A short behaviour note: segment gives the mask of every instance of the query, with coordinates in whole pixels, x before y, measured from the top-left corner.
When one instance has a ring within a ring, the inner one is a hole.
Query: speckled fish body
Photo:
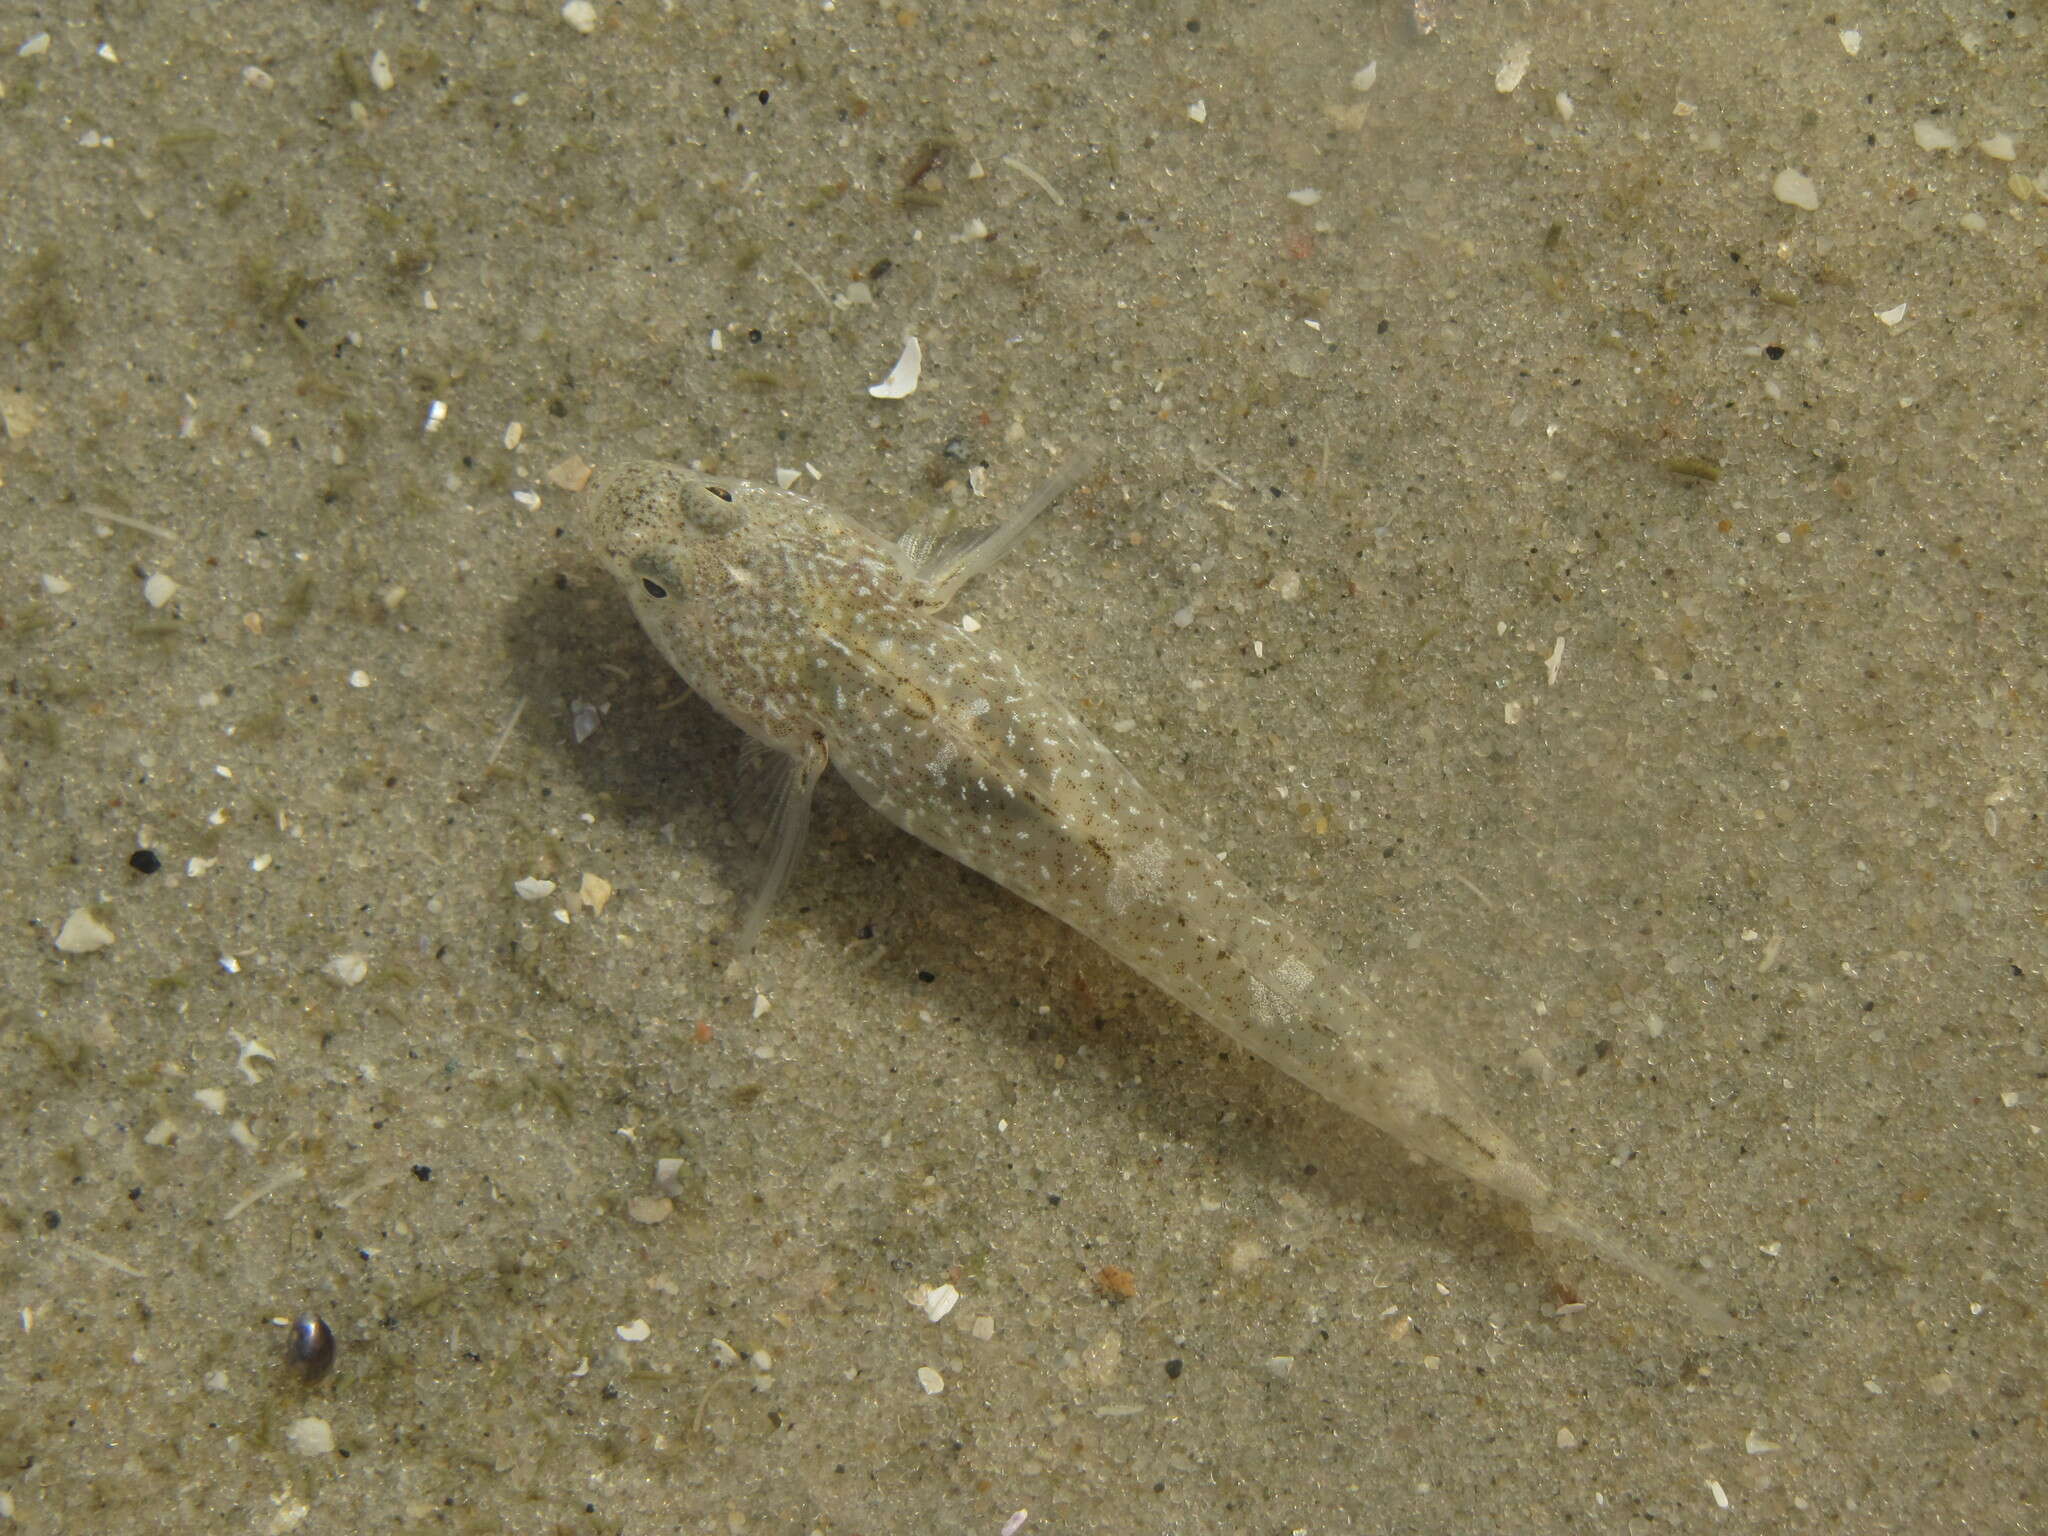
[[[1067,706],[1028,676],[1010,655],[943,616],[943,602],[1000,553],[967,545],[949,553],[912,538],[891,542],[802,494],[642,461],[616,466],[588,504],[587,533],[657,646],[693,689],[789,766],[779,852],[743,933],[748,939],[791,864],[812,786],[829,764],[883,817],[1072,926],[1248,1049],[1415,1152],[1468,1176],[1527,1209],[1538,1229],[1566,1232],[1614,1260],[1693,1299],[1686,1285],[1569,1206],[1450,1076],[1427,1040],[1386,1017],[1351,978],[1194,839]],[[1039,506],[990,542],[1007,548]]]

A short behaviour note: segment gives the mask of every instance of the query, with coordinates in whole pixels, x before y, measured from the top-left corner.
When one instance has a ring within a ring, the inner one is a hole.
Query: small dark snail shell
[[[308,1383],[316,1382],[326,1375],[333,1365],[336,1357],[336,1341],[324,1319],[314,1313],[304,1313],[295,1318],[288,1327],[287,1358],[300,1372]]]

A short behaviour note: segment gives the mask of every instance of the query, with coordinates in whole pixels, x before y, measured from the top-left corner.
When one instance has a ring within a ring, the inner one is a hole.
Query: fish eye
[[[642,582],[643,588],[649,596],[659,599],[668,597],[668,592],[665,587],[650,578],[643,578]]]
[[[732,502],[734,498],[731,492],[724,487],[707,483],[702,489],[726,502]]]

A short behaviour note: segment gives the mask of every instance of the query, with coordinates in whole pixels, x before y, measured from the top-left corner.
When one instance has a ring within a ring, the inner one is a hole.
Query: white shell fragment
[[[1855,57],[1860,54],[1863,39],[1859,29],[1843,29],[1837,34],[1841,45],[1848,56]]]
[[[1773,196],[1780,202],[1807,211],[1816,211],[1820,205],[1817,189],[1812,179],[1797,169],[1786,168],[1778,172],[1772,183]]]
[[[924,1391],[930,1395],[937,1395],[943,1392],[945,1388],[944,1376],[935,1368],[928,1366],[918,1368],[917,1378]]]
[[[357,986],[366,978],[368,970],[367,958],[362,954],[350,952],[335,955],[323,967],[324,972],[345,988]]]
[[[632,1321],[615,1327],[615,1333],[623,1342],[634,1343],[646,1342],[652,1335],[652,1327],[645,1318],[637,1318]]]
[[[560,16],[571,28],[584,35],[592,34],[596,30],[598,19],[596,7],[591,0],[568,0],[560,9]]]
[[[884,379],[868,387],[868,393],[873,397],[885,399],[903,399],[914,393],[920,381],[922,361],[922,350],[920,340],[914,334],[906,336],[903,349],[894,367]]]
[[[1187,107],[1186,112],[1188,119],[1199,125],[1206,123],[1208,112],[1205,100],[1197,99]]]
[[[526,877],[514,882],[514,890],[523,901],[538,901],[544,899],[556,890],[556,882],[535,877]]]
[[[1350,83],[1353,90],[1360,93],[1370,91],[1376,82],[1378,69],[1377,60],[1373,60],[1352,74]]]
[[[115,935],[86,908],[80,907],[69,913],[55,941],[56,948],[61,952],[69,954],[91,953],[106,948],[115,942]]]
[[[177,581],[164,572],[154,572],[146,578],[143,590],[144,599],[152,609],[161,609],[170,603],[179,589]]]
[[[917,1303],[931,1322],[938,1322],[949,1314],[960,1299],[960,1293],[952,1284],[946,1283],[924,1291]]]
[[[2016,157],[2016,145],[2011,133],[1998,132],[1976,142],[1976,148],[1988,158],[2011,163]]]
[[[1906,316],[1908,308],[1907,304],[1901,303],[1888,309],[1874,312],[1874,317],[1889,327],[1895,327],[1901,323]]]

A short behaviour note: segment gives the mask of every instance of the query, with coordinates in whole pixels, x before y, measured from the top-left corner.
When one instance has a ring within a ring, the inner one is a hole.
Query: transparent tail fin
[[[1724,1305],[1679,1275],[1676,1270],[1645,1255],[1609,1229],[1565,1202],[1554,1202],[1543,1208],[1531,1209],[1531,1221],[1538,1233],[1561,1233],[1607,1261],[1666,1291],[1684,1304],[1699,1326],[1719,1335],[1733,1330],[1736,1320]]]

